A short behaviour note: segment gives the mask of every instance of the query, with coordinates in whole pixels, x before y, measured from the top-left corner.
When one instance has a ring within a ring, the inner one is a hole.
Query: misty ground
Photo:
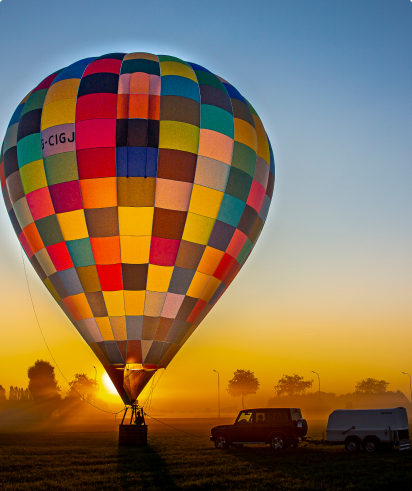
[[[197,436],[187,435],[149,419],[148,447],[118,447],[118,421],[110,417],[89,419],[80,424],[79,420],[63,424],[60,420],[42,422],[35,426],[31,423],[11,424],[0,423],[0,490],[7,490],[156,490],[365,490],[412,489],[412,451],[400,452],[396,450],[369,455],[364,452],[349,455],[342,446],[328,447],[309,445],[277,452],[266,446],[247,446],[241,449],[216,450],[209,440],[210,428],[219,423],[217,419],[163,419],[165,423],[175,426]],[[326,420],[309,420],[309,433],[319,437],[326,427]],[[233,418],[224,418],[220,423],[233,423]]]

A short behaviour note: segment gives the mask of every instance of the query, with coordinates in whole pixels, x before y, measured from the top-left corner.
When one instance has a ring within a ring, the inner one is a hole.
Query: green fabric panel
[[[248,254],[252,248],[253,246],[252,242],[248,239],[247,239],[241,251],[236,259],[239,264],[242,265]]]
[[[45,246],[46,247],[64,241],[58,221],[56,215],[50,215],[50,216],[37,220],[35,223],[41,238]]]
[[[77,165],[76,152],[67,152],[65,153],[57,154],[44,158],[44,166],[48,185],[59,184],[57,183],[67,182],[79,179]]]
[[[215,131],[224,134],[230,138],[234,138],[234,123],[233,116],[226,111],[218,107],[205,104],[201,105],[201,128],[204,129],[214,130]]]
[[[92,250],[89,237],[83,239],[68,241],[66,241],[66,244],[75,267],[81,267],[90,266],[95,264]]]
[[[257,156],[255,151],[248,146],[242,143],[234,141],[234,146],[232,160],[232,166],[245,172],[253,177],[255,172],[256,160]]]
[[[252,183],[253,178],[244,172],[232,166],[230,172],[228,181],[225,193],[235,197],[245,202],[247,201]]]
[[[22,112],[22,116],[23,115],[33,110],[43,108],[44,101],[47,93],[49,89],[42,89],[37,91],[30,95],[26,103]]]
[[[43,158],[42,154],[41,143],[41,137],[40,133],[35,133],[24,138],[18,142],[17,147],[18,164],[20,168],[29,163]]]
[[[159,55],[158,58],[159,58],[159,62],[164,62],[168,61],[180,63],[190,67],[191,68],[189,64],[183,60],[180,59],[176,57],[165,55]]]
[[[257,113],[251,104],[245,99],[244,99],[246,102],[252,114],[253,114],[258,117],[259,117]]]
[[[25,194],[27,194],[38,189],[42,188],[47,187],[47,182],[42,161],[35,161],[26,165],[20,169],[20,175],[23,187]]]
[[[199,85],[208,85],[213,86],[221,90],[226,93],[226,90],[222,83],[216,76],[211,73],[201,70],[197,71],[195,71],[196,76],[198,80]]]
[[[152,60],[140,59],[131,59],[123,61],[121,69],[121,74],[133,73],[137,72],[141,72],[154,75],[160,75],[159,63]]]

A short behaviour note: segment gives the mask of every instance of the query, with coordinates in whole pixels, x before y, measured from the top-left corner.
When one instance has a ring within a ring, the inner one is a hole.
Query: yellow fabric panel
[[[202,293],[200,298],[208,303],[220,285],[222,281],[212,276],[209,282]]]
[[[80,79],[67,79],[56,83],[51,86],[48,91],[44,102],[44,106],[59,100],[70,99],[76,99],[80,83]]]
[[[193,185],[193,186],[190,204],[189,208],[189,212],[208,217],[212,218],[216,218],[219,212],[224,193],[204,186],[197,185]]]
[[[160,121],[159,140],[159,148],[165,148],[185,151],[197,154],[198,150],[200,131],[199,127],[186,123],[174,121]]]
[[[186,295],[196,298],[200,298],[205,288],[208,283],[211,276],[198,272],[196,272],[191,283]]]
[[[50,278],[46,278],[44,282],[44,283],[51,294],[58,303],[61,299],[57,292],[51,283],[49,279]]]
[[[81,294],[71,296],[73,302],[82,318],[82,319],[86,319],[93,318],[93,314],[91,310],[85,294],[81,292]]]
[[[197,83],[197,79],[195,74],[192,68],[182,63],[169,61],[165,61],[160,63],[161,76],[171,75],[175,75],[184,77],[189,79]]]
[[[265,131],[262,123],[259,117],[253,114],[253,119],[255,124],[257,136],[258,146],[258,150],[257,155],[262,158],[270,165],[270,154],[269,145]]]
[[[106,305],[106,307],[109,317],[114,316],[112,317],[119,316],[125,316],[125,306],[123,290],[119,291],[103,291],[104,300]]]
[[[162,293],[150,291],[147,291],[146,296],[145,302],[144,315],[152,317],[160,317],[162,312],[166,297],[166,293]]]
[[[118,207],[119,221],[119,231],[121,236],[146,236],[151,235],[152,231],[154,208],[152,207]]]
[[[25,194],[27,194],[35,190],[47,187],[47,181],[42,160],[38,160],[27,164],[20,168],[20,174]]]
[[[197,271],[204,273],[204,274],[213,275],[223,256],[225,252],[214,248],[207,246],[204,252],[201,260],[198,266]]]
[[[111,325],[115,340],[119,341],[123,340],[127,340],[126,321],[125,316],[120,316],[122,317],[111,317],[110,320]]]
[[[85,218],[84,211],[82,210],[77,210],[73,211],[59,214],[56,215],[60,226],[63,237],[66,240],[75,240],[84,238],[88,237],[88,231]]]
[[[169,286],[173,270],[173,266],[161,266],[149,264],[148,273],[147,284],[146,289],[155,292],[166,292]]]
[[[125,311],[127,316],[138,316],[143,315],[144,309],[145,300],[145,296],[146,292],[144,291],[132,291],[124,290]]]
[[[76,99],[66,99],[54,102],[48,105],[43,108],[41,126],[41,131],[42,131],[48,128],[63,124],[75,123],[75,117]]]
[[[37,251],[35,255],[39,262],[42,268],[48,277],[49,276],[56,272],[55,266],[54,265],[46,249],[44,248],[38,251]]]
[[[137,52],[135,53],[130,53],[125,56],[123,60],[124,61],[134,59],[145,59],[154,61],[158,62],[158,57],[155,55],[149,53],[141,52]]]
[[[120,236],[121,259],[122,263],[135,264],[145,264],[149,262],[150,251],[151,241],[151,236],[138,237],[130,236]]]
[[[187,216],[186,221],[185,228],[183,234],[182,239],[187,241],[205,245],[207,244],[209,238],[215,222],[215,219],[210,218],[191,213],[189,212]]]
[[[110,321],[108,317],[96,317],[95,319],[101,334],[104,341],[114,340],[113,332],[112,331]]]
[[[234,126],[235,140],[248,146],[257,152],[257,141],[256,130],[250,124],[243,120],[234,117]]]

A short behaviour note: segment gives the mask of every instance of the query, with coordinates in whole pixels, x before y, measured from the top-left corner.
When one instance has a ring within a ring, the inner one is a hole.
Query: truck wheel
[[[218,434],[215,439],[215,447],[218,449],[223,449],[228,448],[229,444],[229,439],[227,435],[225,434]]]
[[[348,452],[354,453],[358,451],[359,449],[359,443],[358,439],[351,437],[345,441],[345,447]]]
[[[374,453],[379,447],[379,441],[375,438],[365,438],[362,445],[365,451],[369,453]]]
[[[283,435],[274,435],[271,440],[270,444],[271,444],[272,449],[277,450],[285,449],[287,446],[285,438],[284,439]]]

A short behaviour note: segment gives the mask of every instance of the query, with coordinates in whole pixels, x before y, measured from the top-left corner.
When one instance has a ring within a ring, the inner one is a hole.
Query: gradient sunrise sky
[[[271,211],[254,253],[228,290],[164,373],[155,393],[153,406],[166,405],[180,401],[200,408],[214,405],[216,379],[213,369],[220,371],[223,406],[241,404],[223,391],[236,368],[252,369],[261,382],[261,391],[248,402],[265,405],[281,375],[297,373],[313,379],[312,369],[321,375],[322,390],[339,393],[353,392],[356,381],[369,376],[390,381],[389,389],[409,392],[409,380],[401,371],[412,372],[410,349],[412,342],[412,91],[412,2],[408,0],[267,0],[152,1],[116,0],[58,2],[49,0],[3,0],[0,4],[0,102],[0,135],[4,135],[10,118],[21,99],[48,74],[79,59],[116,51],[141,51],[173,55],[204,66],[231,82],[257,109],[272,143],[276,164],[276,182]],[[0,210],[0,385],[27,387],[27,367],[39,358],[51,360],[37,326],[27,290],[19,244],[2,204]],[[56,360],[69,380],[79,371],[102,377],[103,368],[47,291],[26,260],[29,279],[40,323]],[[110,400],[122,407],[120,398],[112,396]],[[64,393],[68,386],[57,373]]]

